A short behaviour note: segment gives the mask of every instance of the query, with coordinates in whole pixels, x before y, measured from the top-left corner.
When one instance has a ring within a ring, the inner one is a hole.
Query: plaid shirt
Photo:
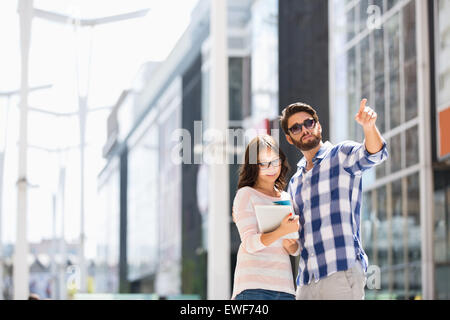
[[[361,245],[360,232],[360,215],[362,188],[362,175],[363,171],[379,164],[387,158],[388,154],[385,140],[382,148],[378,153],[370,154],[366,149],[364,144],[348,141],[333,146],[328,140],[322,146],[313,159],[314,167],[306,172],[306,159],[302,158],[298,164],[298,171],[291,179],[287,190],[293,201],[294,212],[299,215],[301,228],[299,233],[301,250],[297,280],[297,286],[309,284],[314,276],[316,282],[333,273],[350,269],[358,259],[366,273],[369,260]]]

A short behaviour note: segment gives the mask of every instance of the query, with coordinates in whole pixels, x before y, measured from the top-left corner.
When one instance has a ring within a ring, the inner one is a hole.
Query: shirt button
[[[314,253],[311,253],[310,256],[313,257],[314,257]]]

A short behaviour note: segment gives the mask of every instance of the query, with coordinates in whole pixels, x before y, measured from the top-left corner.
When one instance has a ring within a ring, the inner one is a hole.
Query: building
[[[366,299],[448,299],[450,294],[450,196],[449,131],[450,93],[448,48],[449,24],[444,18],[450,6],[447,0],[424,1],[420,0],[282,0],[228,1],[229,129],[278,129],[277,116],[286,105],[296,101],[307,102],[317,109],[324,133],[323,138],[334,143],[347,139],[362,141],[363,135],[353,119],[361,98],[366,97],[378,114],[378,126],[388,144],[389,160],[365,175],[361,228],[363,245],[369,257],[369,264],[379,270],[380,289],[366,289]],[[206,299],[208,210],[208,168],[202,161],[203,135],[208,128],[210,67],[209,1],[200,1],[192,15],[192,22],[166,61],[159,65],[147,64],[137,78],[135,86],[121,96],[108,121],[109,138],[103,151],[109,162],[99,176],[99,191],[105,203],[104,256],[98,255],[111,269],[110,276],[119,279],[119,292],[157,293],[161,296],[193,294]],[[230,280],[232,284],[236,255],[241,240],[230,218]],[[244,146],[237,146],[229,173],[230,207],[236,190],[238,162]],[[280,143],[294,169],[301,155],[280,136]],[[187,139],[191,142],[188,148],[179,148]]]

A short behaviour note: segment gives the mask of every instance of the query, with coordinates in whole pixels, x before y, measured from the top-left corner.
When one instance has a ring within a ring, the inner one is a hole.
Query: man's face
[[[319,144],[322,139],[321,133],[322,129],[320,123],[316,123],[312,129],[308,129],[304,126],[302,127],[302,131],[296,134],[289,132],[289,135],[286,135],[286,138],[289,143],[295,146],[302,151],[308,151],[313,149]],[[297,123],[298,124],[303,124],[306,119],[311,119],[312,117],[309,113],[305,112],[299,112],[292,115],[288,120],[288,128],[290,128]]]

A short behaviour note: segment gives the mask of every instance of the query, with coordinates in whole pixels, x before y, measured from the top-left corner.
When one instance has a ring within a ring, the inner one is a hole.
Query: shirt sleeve
[[[342,144],[339,149],[339,156],[343,158],[343,165],[345,170],[351,174],[356,175],[361,175],[366,170],[372,168],[372,167],[381,163],[388,158],[387,144],[383,138],[383,145],[380,151],[374,154],[370,154],[367,150],[365,144],[365,139],[362,144],[360,143],[349,141]]]
[[[261,242],[261,233],[258,233],[257,221],[253,206],[251,202],[250,196],[250,192],[244,189],[240,189],[237,193],[234,200],[233,205],[233,220],[237,227],[240,237],[242,243],[245,250],[250,253],[255,253],[267,247]]]
[[[298,212],[296,212],[296,206],[294,205],[295,199],[295,194],[293,192],[293,178],[291,178],[290,182],[289,182],[287,190],[287,194],[289,195],[289,199],[291,200],[293,211],[294,209],[294,213],[298,215]]]
[[[287,194],[288,192],[291,201],[294,212],[297,216],[300,213],[296,212],[296,205],[294,205],[295,197],[295,196],[292,192],[292,185],[294,180],[292,178],[288,185]],[[295,253],[291,254],[291,256],[298,256],[300,253],[301,249],[301,245],[299,240],[297,239],[298,248],[297,249]]]

